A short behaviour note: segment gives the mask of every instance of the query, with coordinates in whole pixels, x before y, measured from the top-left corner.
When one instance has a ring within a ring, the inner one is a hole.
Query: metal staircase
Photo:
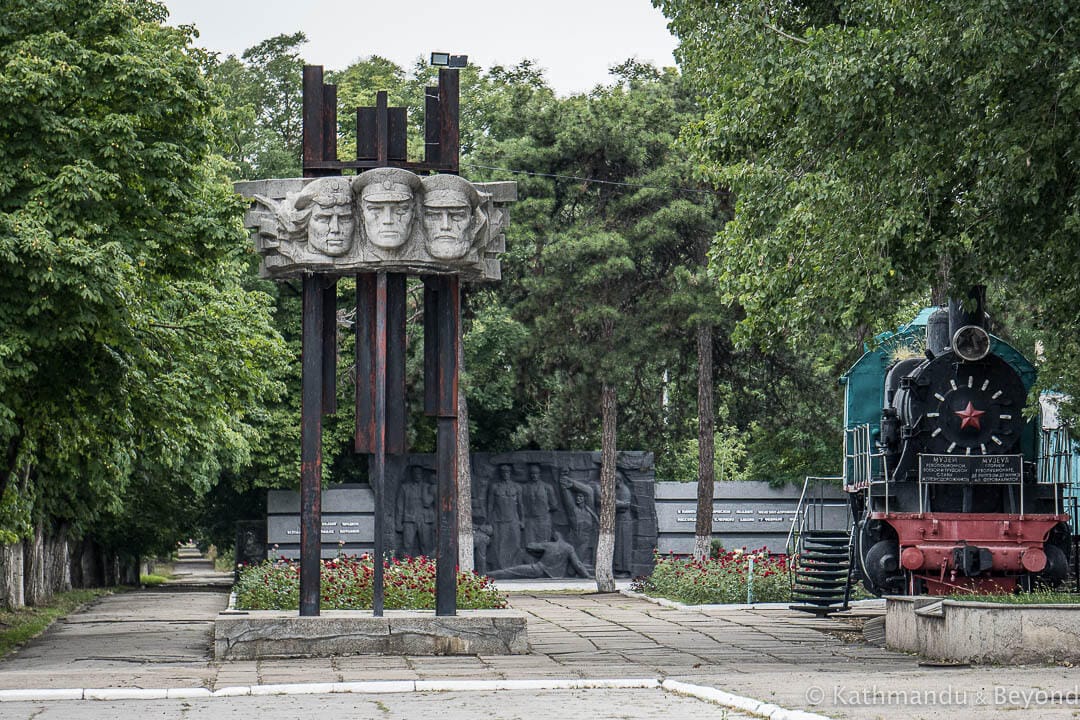
[[[796,604],[790,605],[791,609],[810,612],[820,616],[849,609],[851,564],[850,559],[850,531],[807,530],[800,535],[800,552],[794,574],[792,598]]]
[[[788,539],[788,551],[797,558],[792,577],[792,604],[790,608],[822,616],[849,609],[852,566],[851,556],[852,550],[850,524],[841,527],[829,526],[825,509],[830,505],[820,490],[825,484],[838,482],[839,478],[821,478],[807,477],[804,483],[804,487]]]

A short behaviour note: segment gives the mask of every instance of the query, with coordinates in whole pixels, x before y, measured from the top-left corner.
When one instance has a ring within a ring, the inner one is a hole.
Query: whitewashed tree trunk
[[[34,527],[33,536],[24,542],[24,564],[25,570],[24,583],[26,604],[30,606],[37,606],[46,602],[50,597],[45,575],[45,567],[46,563],[43,525],[39,524]]]
[[[470,573],[475,568],[472,511],[472,494],[468,405],[464,383],[459,383],[459,388],[457,405],[458,413],[457,453],[458,475],[458,491],[457,495],[458,517],[458,564],[461,572]],[[458,355],[459,373],[464,375],[464,357],[463,342],[458,342]]]
[[[615,495],[616,473],[616,421],[617,399],[615,385],[605,382],[602,387],[601,401],[602,423],[599,534],[596,556],[595,578],[598,592],[615,592],[615,587],[613,568],[615,537]]]
[[[24,566],[23,545],[20,541],[13,544],[0,546],[0,603],[7,609],[17,609],[25,606],[24,580]]]

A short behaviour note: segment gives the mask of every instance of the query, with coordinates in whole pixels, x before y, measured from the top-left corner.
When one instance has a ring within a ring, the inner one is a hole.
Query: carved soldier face
[[[310,248],[327,256],[336,257],[344,255],[351,249],[355,227],[351,189],[348,181],[342,178],[326,178],[311,184],[298,203],[299,208],[310,205],[311,209],[307,222],[307,237]]]
[[[365,233],[368,240],[374,246],[385,249],[395,249],[405,244],[411,235],[414,216],[414,197],[408,185],[389,181],[367,185],[362,192],[360,201]]]
[[[437,260],[452,261],[464,258],[472,247],[477,232],[486,220],[486,216],[479,207],[480,197],[475,188],[466,180],[454,175],[432,175],[424,179],[423,220],[427,252]]]
[[[410,473],[410,478],[412,482],[419,482],[423,479],[424,475],[423,469],[418,466],[412,466]]]
[[[530,481],[535,483],[540,481],[540,470],[539,466],[535,465],[530,465],[529,468],[528,473]]]
[[[366,241],[376,248],[391,251],[404,247],[412,236],[416,212],[416,199],[423,186],[419,177],[408,171],[398,168],[378,168],[361,173],[353,181],[353,191],[357,194]]]
[[[453,260],[463,258],[470,248],[471,238],[467,232],[471,222],[471,209],[464,197],[453,193],[443,193],[440,197],[426,200],[424,206],[424,223],[427,236],[427,250],[433,257],[443,260]]]
[[[504,481],[508,481],[511,479],[512,467],[508,464],[504,464],[498,466],[499,478]]]

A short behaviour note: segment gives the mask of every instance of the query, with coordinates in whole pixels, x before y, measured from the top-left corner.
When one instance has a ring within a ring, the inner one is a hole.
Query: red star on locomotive
[[[971,401],[968,401],[966,408],[962,410],[955,411],[955,414],[961,418],[961,429],[967,429],[969,426],[975,430],[981,430],[981,423],[979,418],[986,412],[975,409]]]

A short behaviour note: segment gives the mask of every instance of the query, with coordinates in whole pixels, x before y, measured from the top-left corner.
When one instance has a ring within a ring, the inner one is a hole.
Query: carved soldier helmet
[[[349,205],[352,201],[352,194],[349,182],[346,178],[338,177],[326,177],[310,183],[296,196],[294,207],[298,210],[305,210],[313,203],[323,207],[329,207],[341,205]]]
[[[412,199],[421,192],[423,186],[419,177],[411,172],[398,168],[377,168],[361,173],[352,182],[353,191],[359,196],[365,199],[378,202],[399,202]]]
[[[481,195],[471,183],[457,175],[443,174],[438,174],[424,178],[422,182],[425,190],[424,205],[432,207],[457,207],[461,205],[461,198],[464,197],[470,208],[477,208],[481,203]]]

